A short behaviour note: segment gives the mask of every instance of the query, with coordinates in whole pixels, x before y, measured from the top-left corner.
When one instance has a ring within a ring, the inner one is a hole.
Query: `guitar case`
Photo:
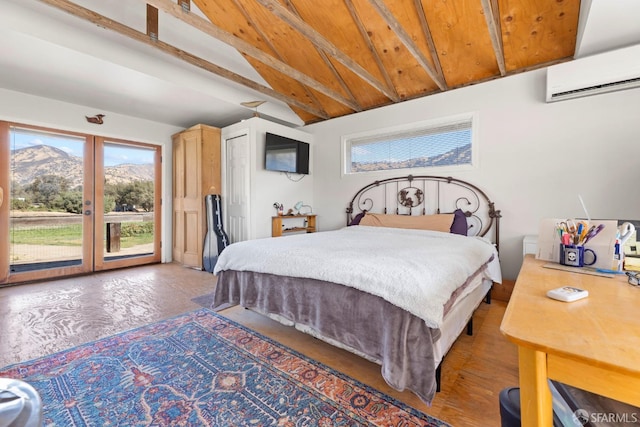
[[[207,225],[207,231],[205,237],[203,255],[203,267],[205,271],[213,273],[219,254],[230,244],[229,239],[223,228],[222,217],[221,196],[216,194],[205,195],[205,201]]]

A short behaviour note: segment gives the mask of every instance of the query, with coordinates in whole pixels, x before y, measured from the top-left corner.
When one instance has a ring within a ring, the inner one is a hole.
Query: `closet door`
[[[209,194],[220,194],[221,188],[221,166],[220,129],[204,125],[197,125],[173,136],[173,220],[174,228],[172,253],[174,261],[190,267],[202,268],[203,251],[206,225],[205,196]]]
[[[243,134],[225,140],[226,156],[225,162],[226,170],[226,181],[225,198],[226,202],[225,227],[232,243],[250,239],[251,232],[250,225],[250,179],[251,175],[250,164],[250,143],[248,134]]]

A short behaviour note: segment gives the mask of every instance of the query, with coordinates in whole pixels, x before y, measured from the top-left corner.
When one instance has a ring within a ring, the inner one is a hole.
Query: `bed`
[[[465,327],[469,328],[473,313],[484,300],[489,301],[492,284],[501,282],[498,248],[500,213],[483,191],[470,183],[449,177],[411,175],[376,181],[360,189],[347,205],[347,225],[336,230],[234,243],[222,251],[214,271],[217,277],[213,308],[217,310],[239,304],[381,365],[382,376],[389,385],[398,390],[410,390],[430,405],[439,386],[440,366],[446,354]]]

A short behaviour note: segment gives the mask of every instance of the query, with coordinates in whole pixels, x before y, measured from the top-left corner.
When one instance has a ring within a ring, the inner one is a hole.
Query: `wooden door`
[[[174,232],[173,259],[187,266],[201,267],[202,258],[203,214],[202,216],[203,204],[201,197],[201,188],[200,184],[202,148],[200,134],[195,132],[186,132],[179,135],[174,139],[173,154],[174,186],[173,190]]]
[[[202,262],[204,239],[206,232],[205,198],[206,194],[220,194],[221,168],[220,129],[203,125],[197,125],[173,136],[173,259],[189,267],[202,268]]]

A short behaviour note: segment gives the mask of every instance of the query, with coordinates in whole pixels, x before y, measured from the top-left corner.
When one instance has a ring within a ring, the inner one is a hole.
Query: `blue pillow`
[[[450,233],[464,235],[466,236],[468,228],[467,223],[466,216],[461,209],[456,209],[454,212],[454,219],[450,229]]]

